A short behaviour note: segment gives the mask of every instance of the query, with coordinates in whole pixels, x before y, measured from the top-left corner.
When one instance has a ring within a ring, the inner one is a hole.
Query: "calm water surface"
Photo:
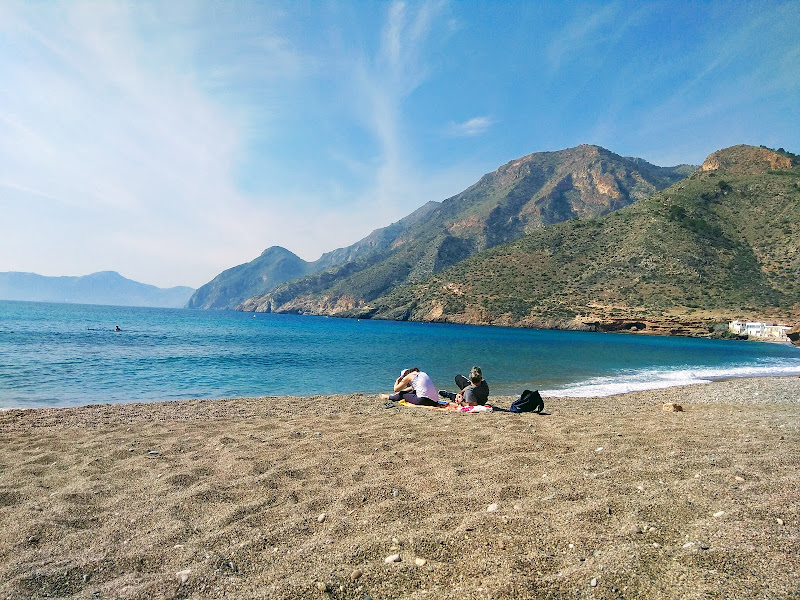
[[[387,391],[403,367],[418,366],[430,374],[438,388],[453,389],[452,375],[466,373],[474,363],[481,366],[494,394],[516,395],[526,388],[541,390],[545,395],[593,396],[692,383],[720,377],[800,374],[800,349],[789,345],[682,338],[326,318],[247,313],[0,301],[0,408],[57,406],[196,398],[320,394]]]

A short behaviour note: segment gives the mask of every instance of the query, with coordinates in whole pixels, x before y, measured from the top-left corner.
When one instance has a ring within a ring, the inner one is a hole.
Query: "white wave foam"
[[[556,397],[602,397],[632,392],[705,383],[720,379],[732,378],[772,376],[792,376],[800,373],[800,361],[790,361],[786,363],[777,364],[717,367],[700,367],[692,369],[657,369],[629,372],[608,376],[596,377],[559,388],[540,391],[543,396]]]

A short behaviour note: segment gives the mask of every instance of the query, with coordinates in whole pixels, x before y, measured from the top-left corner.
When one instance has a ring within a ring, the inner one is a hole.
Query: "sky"
[[[504,163],[531,153],[594,144],[662,166],[700,163],[713,151],[743,142],[800,152],[800,2],[562,2],[438,0],[428,2],[310,1],[25,1],[0,1],[0,270],[81,276],[106,269],[158,287],[203,285],[225,269],[252,260],[271,245],[283,246],[309,262],[335,248],[347,246],[427,203],[455,195]]]

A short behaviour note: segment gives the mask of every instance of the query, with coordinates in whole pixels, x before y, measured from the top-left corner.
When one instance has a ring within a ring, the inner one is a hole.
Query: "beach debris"
[[[492,503],[486,509],[489,513],[497,511],[499,509],[499,505],[496,503]]]
[[[599,447],[594,451],[597,452],[602,452],[604,449],[604,447]]]
[[[427,564],[427,560],[423,558],[419,557],[415,558],[415,565],[419,567],[423,567]]]
[[[784,524],[784,523],[783,519],[777,517],[776,522],[778,526],[783,526]]]
[[[327,516],[326,513],[321,513],[317,518],[317,522],[321,523],[324,522]]]
[[[326,583],[321,581],[317,581],[316,584],[317,589],[321,592],[323,592],[323,593],[328,591],[328,587]]]
[[[349,579],[354,582],[359,579],[363,575],[362,571],[358,569],[354,569],[350,574]]]
[[[191,570],[190,569],[186,569],[181,571],[176,572],[175,576],[179,580],[181,584],[185,584],[188,581],[191,574]]]
[[[160,454],[159,451],[155,450],[148,450],[148,454],[152,456],[156,456]]]
[[[590,584],[588,584],[592,587],[597,587],[598,583],[598,579],[595,577],[590,580]]]
[[[737,476],[736,475],[735,480],[738,482],[743,482],[746,480],[743,477]]]
[[[392,495],[393,497],[397,497],[401,494],[400,493],[398,489],[393,489],[392,491]]]
[[[718,518],[724,516],[725,512],[725,511],[720,510],[713,514],[713,517]]]
[[[681,405],[674,403],[667,403],[663,404],[662,409],[667,412],[681,412],[683,411],[683,407]]]
[[[393,554],[386,557],[384,562],[387,564],[395,563],[397,562],[401,562],[402,560],[401,556],[398,554]]]

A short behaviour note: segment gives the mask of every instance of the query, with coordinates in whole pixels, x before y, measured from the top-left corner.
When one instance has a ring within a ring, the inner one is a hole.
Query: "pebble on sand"
[[[725,513],[726,512],[721,510],[713,514],[713,517],[718,518],[724,516]]]
[[[385,563],[389,564],[392,563],[397,562],[401,562],[402,560],[401,556],[398,554],[394,554],[387,556],[385,559]]]
[[[327,516],[326,513],[322,513],[317,517],[317,521],[320,523],[324,522]]]
[[[596,587],[598,585],[598,581],[597,578],[592,578],[590,582],[590,586],[592,587]]]
[[[176,577],[180,582],[182,584],[186,583],[188,580],[191,574],[191,570],[190,569],[186,569],[175,573]]]
[[[317,581],[316,584],[317,589],[322,592],[327,592],[328,588],[327,584],[321,581]]]
[[[427,562],[426,559],[418,557],[415,560],[415,565],[420,567],[425,566]]]
[[[357,569],[354,569],[350,574],[350,579],[351,581],[355,581],[359,579],[363,574],[361,570]]]
[[[487,512],[494,512],[498,510],[499,509],[499,505],[495,503],[491,503],[487,508]]]

